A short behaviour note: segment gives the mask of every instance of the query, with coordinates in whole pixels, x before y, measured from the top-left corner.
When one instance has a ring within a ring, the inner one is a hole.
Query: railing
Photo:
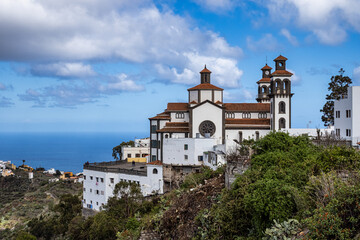
[[[126,174],[143,176],[147,176],[147,171],[142,171],[131,169],[125,169],[120,167],[122,166],[112,168],[104,167],[104,165],[100,166],[98,165],[88,164],[84,164],[84,169],[98,171],[104,172],[121,173]],[[116,164],[112,164],[110,165],[114,165]]]

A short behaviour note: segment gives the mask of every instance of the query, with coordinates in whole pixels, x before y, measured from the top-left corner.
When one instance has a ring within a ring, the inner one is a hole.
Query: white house
[[[160,161],[165,164],[178,165],[202,165],[203,158],[214,159],[214,154],[231,151],[236,147],[237,142],[241,142],[245,139],[258,139],[272,130],[291,129],[291,99],[293,95],[291,91],[291,79],[292,73],[286,70],[286,58],[281,55],[275,59],[275,72],[267,65],[262,68],[262,78],[257,82],[258,90],[257,103],[223,103],[223,89],[211,84],[211,71],[205,67],[200,73],[200,84],[188,89],[188,101],[180,103],[168,103],[165,111],[150,119],[150,161]],[[221,145],[224,151],[214,151],[215,147]],[[205,157],[204,153],[212,153]],[[188,149],[184,150],[187,144]]]
[[[335,131],[336,135],[344,139],[352,141],[353,146],[360,146],[360,86],[353,86],[348,88],[347,95],[342,96],[342,98],[338,100],[334,101],[334,123]]]
[[[143,163],[129,163],[125,161],[116,161],[114,162],[92,163],[86,163],[84,166],[83,176],[84,180],[83,183],[83,208],[94,209],[92,210],[100,211],[107,202],[109,198],[113,196],[113,192],[116,184],[122,180],[139,184],[143,195],[146,196],[156,193],[163,194],[163,170],[161,162]]]

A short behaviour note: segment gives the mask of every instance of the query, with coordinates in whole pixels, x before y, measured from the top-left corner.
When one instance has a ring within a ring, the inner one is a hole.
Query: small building
[[[343,95],[339,100],[334,100],[334,120],[335,134],[339,137],[343,139],[351,141],[353,146],[359,147],[360,143],[360,86],[353,86],[347,88],[347,94]]]
[[[113,192],[116,184],[122,181],[134,182],[139,184],[142,194],[146,196],[158,193],[163,194],[163,170],[162,163],[159,161],[148,163],[120,161],[116,161],[112,162],[92,163],[85,164],[83,174],[84,174],[83,189],[83,208],[92,209],[99,212],[107,202],[109,198],[113,196]]]
[[[142,139],[135,139],[134,143],[134,147],[132,146],[123,146],[122,149],[122,153],[121,160],[125,160],[129,162],[134,162],[132,161],[139,162],[146,162],[146,158],[147,158],[150,152],[150,138],[144,138]]]
[[[2,176],[5,177],[11,176],[15,175],[12,171],[11,169],[3,169],[2,172]]]

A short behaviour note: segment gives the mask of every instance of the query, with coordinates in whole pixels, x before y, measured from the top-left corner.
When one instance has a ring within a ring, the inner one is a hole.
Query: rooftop
[[[109,161],[111,162],[89,163],[85,163],[83,167],[84,169],[89,170],[104,172],[122,173],[127,174],[134,175],[147,176],[147,174],[146,163],[144,163],[136,162],[134,166],[133,163],[125,161]]]

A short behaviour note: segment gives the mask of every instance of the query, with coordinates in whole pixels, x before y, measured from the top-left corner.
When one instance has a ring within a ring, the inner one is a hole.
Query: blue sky
[[[0,132],[148,132],[148,118],[164,110],[167,102],[179,102],[188,100],[186,89],[199,83],[199,74],[205,63],[212,72],[212,83],[225,89],[225,102],[255,102],[257,87],[256,83],[261,77],[261,68],[267,63],[273,67],[273,61],[280,53],[288,58],[287,68],[295,74],[293,78],[292,121],[293,127],[322,127],[320,109],[324,105],[329,79],[342,67],[353,80],[353,85],[360,85],[360,0],[255,0],[243,1],[221,0],[130,0],[53,0],[1,0],[0,8]]]

